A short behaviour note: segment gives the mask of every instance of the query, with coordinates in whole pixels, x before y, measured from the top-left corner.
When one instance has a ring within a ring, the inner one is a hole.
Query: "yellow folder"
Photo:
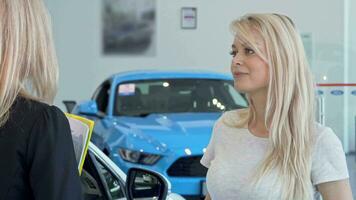
[[[94,126],[94,121],[85,118],[77,115],[66,113],[65,114],[69,122],[71,130],[76,159],[78,164],[78,167],[79,175],[81,175],[85,159],[88,149],[89,143],[92,133]]]

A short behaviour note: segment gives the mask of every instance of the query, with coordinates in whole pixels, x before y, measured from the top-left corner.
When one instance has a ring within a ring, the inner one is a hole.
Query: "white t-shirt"
[[[247,128],[236,128],[228,126],[223,122],[222,118],[227,117],[234,117],[238,116],[238,110],[226,112],[215,124],[210,142],[202,159],[201,164],[209,168],[207,175],[207,188],[212,200],[260,200],[264,199],[277,200],[281,199],[281,184],[279,183],[277,173],[272,171],[269,175],[264,177],[259,186],[255,187],[250,184],[250,181],[260,163],[263,159],[268,149],[268,138],[257,137],[250,133]],[[330,128],[317,124],[315,133],[316,135],[315,144],[312,155],[312,159],[311,182],[313,186],[315,200],[319,199],[320,195],[316,190],[316,185],[326,182],[346,179],[349,177],[347,167],[345,155],[340,141]]]

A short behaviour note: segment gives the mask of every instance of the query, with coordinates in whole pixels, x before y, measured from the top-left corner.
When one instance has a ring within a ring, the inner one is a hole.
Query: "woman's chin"
[[[234,84],[235,91],[236,90],[239,92],[243,93],[247,93],[248,91],[248,89],[247,88],[242,86],[238,84]]]

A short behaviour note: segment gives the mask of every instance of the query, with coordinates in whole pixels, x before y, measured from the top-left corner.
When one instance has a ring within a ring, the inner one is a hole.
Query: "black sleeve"
[[[82,199],[81,186],[77,167],[77,163],[75,159],[74,151],[70,129],[68,121],[64,114],[56,107],[52,106],[46,106],[39,115],[31,131],[27,152],[27,161],[29,169],[29,181],[33,195],[36,200],[78,200]]]

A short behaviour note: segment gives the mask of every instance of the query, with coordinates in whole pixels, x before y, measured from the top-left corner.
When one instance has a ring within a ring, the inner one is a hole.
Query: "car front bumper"
[[[172,159],[167,158],[162,158],[159,162],[152,166],[137,164],[124,161],[121,158],[118,154],[117,154],[110,158],[126,173],[127,173],[129,169],[133,167],[137,168],[141,168],[157,172],[164,176],[170,181],[171,185],[171,192],[186,196],[195,196],[199,197],[205,195],[205,191],[203,190],[206,179],[205,177],[176,177],[170,176],[167,172],[168,168],[173,164]]]

